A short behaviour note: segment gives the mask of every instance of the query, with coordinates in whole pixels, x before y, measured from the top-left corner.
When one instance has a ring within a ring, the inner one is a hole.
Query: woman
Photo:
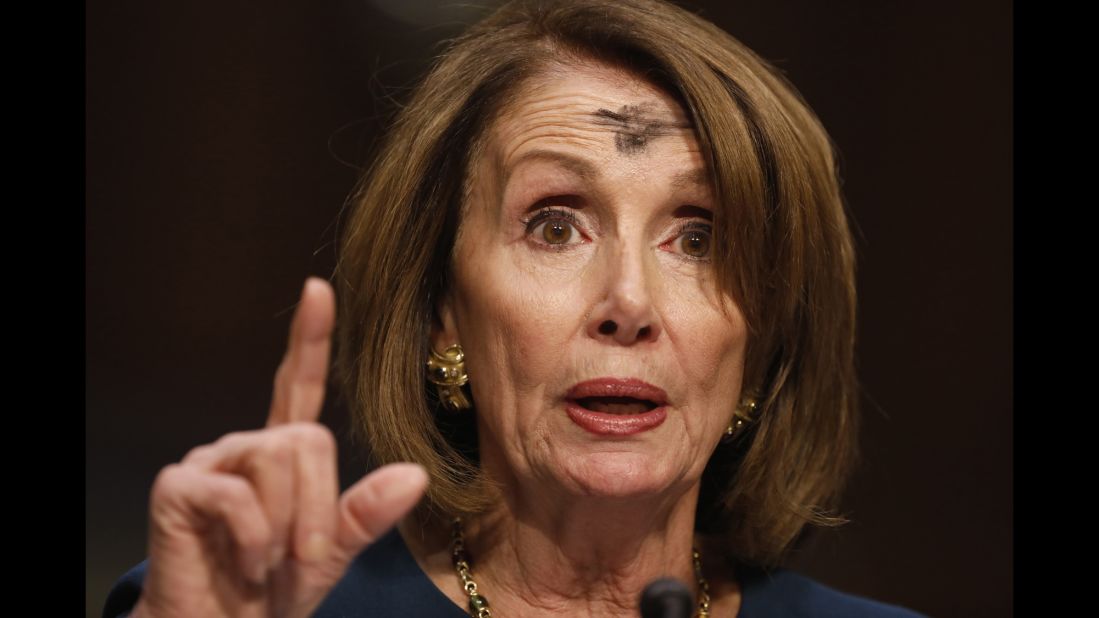
[[[843,523],[829,511],[853,463],[857,425],[854,369],[854,258],[828,137],[810,110],[778,73],[730,36],[692,14],[655,0],[512,2],[456,40],[397,118],[392,134],[356,193],[334,279],[341,301],[336,369],[378,469],[338,497],[333,437],[316,422],[324,395],[336,296],[324,281],[307,281],[276,385],[267,429],[233,434],[194,450],[159,475],[151,493],[149,560],[116,585],[104,614],[146,616],[464,615],[525,616],[559,615],[636,616],[642,590],[659,577],[686,582],[698,615],[913,615],[909,612],[839,593],[774,566],[805,526]]]

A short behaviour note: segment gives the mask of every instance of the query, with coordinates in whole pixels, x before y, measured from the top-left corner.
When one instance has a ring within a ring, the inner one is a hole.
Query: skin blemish
[[[624,105],[616,112],[602,108],[593,113],[596,124],[613,128],[616,134],[615,142],[618,152],[629,155],[644,152],[649,141],[656,137],[670,134],[672,129],[684,128],[652,118],[648,113],[651,105]]]

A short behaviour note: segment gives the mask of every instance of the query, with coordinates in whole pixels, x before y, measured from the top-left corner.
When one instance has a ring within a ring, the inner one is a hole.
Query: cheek
[[[711,425],[726,424],[741,391],[747,341],[747,327],[739,309],[730,299],[723,300],[728,309],[722,313],[721,304],[713,290],[696,282],[677,278],[667,287],[669,299],[664,317],[667,334],[672,343],[678,366],[691,390],[691,407],[699,409],[699,414],[689,416],[708,432]]]
[[[720,389],[731,371],[743,370],[744,351],[746,340],[746,330],[738,314],[727,316],[717,311],[700,311],[696,308],[692,311],[685,311],[680,321],[681,329],[686,332],[691,343],[683,347],[681,362],[683,366],[690,369],[695,378],[696,384],[706,390]]]
[[[567,280],[557,281],[543,272],[532,272],[506,250],[465,262],[458,281],[461,291],[457,321],[471,374],[494,400],[540,394],[546,382],[554,377],[568,349],[568,342],[582,318],[577,307],[575,290],[570,288]]]

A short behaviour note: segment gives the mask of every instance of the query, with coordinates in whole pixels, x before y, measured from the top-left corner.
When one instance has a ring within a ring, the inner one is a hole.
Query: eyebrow
[[[543,149],[536,149],[525,153],[512,163],[506,166],[503,177],[503,186],[506,186],[515,170],[521,163],[532,160],[540,160],[558,164],[587,182],[593,183],[600,174],[598,168],[591,162],[583,158],[563,152]],[[703,167],[676,173],[671,180],[672,186],[676,188],[685,188],[693,186],[707,187],[709,183],[709,174]]]
[[[686,171],[675,174],[672,179],[672,185],[677,188],[684,188],[692,185],[699,186],[707,186],[709,183],[709,173],[703,168],[697,168],[695,169]]]
[[[540,160],[555,163],[578,176],[586,182],[593,183],[600,174],[596,166],[586,159],[562,152],[543,149],[536,149],[525,153],[505,168],[503,176],[503,186],[506,186],[515,169],[523,162],[534,160]]]

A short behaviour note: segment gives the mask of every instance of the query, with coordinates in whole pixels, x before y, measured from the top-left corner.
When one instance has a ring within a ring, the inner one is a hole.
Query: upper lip
[[[650,401],[659,407],[668,404],[667,393],[662,389],[637,378],[619,378],[605,377],[583,381],[572,386],[566,394],[566,398],[574,400],[591,397],[609,397],[630,398]]]

